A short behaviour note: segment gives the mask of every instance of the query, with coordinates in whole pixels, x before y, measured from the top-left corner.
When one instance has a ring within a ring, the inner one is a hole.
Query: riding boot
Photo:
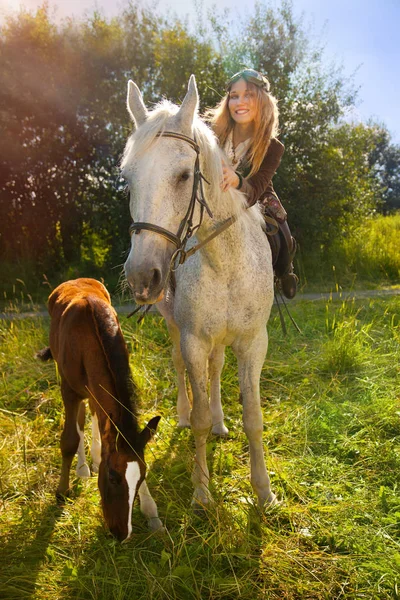
[[[292,236],[287,221],[287,214],[280,201],[275,193],[267,193],[260,201],[264,214],[271,216],[276,220],[279,227],[276,237],[279,237],[279,242],[269,237],[271,248],[275,255],[277,246],[279,248],[278,255],[274,261],[274,267],[275,275],[278,281],[278,285],[285,297],[291,299],[295,296],[297,289],[298,277],[294,274],[293,263],[293,259],[296,252],[296,241]]]
[[[297,289],[298,277],[294,274],[293,261],[297,247],[295,239],[292,236],[287,222],[286,220],[279,224],[279,233],[281,244],[281,249],[278,258],[274,268],[276,276],[278,280],[278,284],[283,294],[286,298],[291,299],[296,295]]]

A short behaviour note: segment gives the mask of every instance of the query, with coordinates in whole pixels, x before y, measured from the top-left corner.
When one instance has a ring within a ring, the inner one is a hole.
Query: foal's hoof
[[[150,531],[154,532],[163,533],[166,531],[166,530],[163,525],[161,520],[158,517],[148,518],[148,524]]]
[[[93,463],[92,464],[92,473],[97,474],[98,474],[99,470],[99,464]]]
[[[185,419],[180,419],[178,423],[178,428],[181,429],[189,428],[190,430],[191,424],[190,426],[190,421]]]
[[[228,437],[229,433],[229,429],[225,426],[223,422],[222,423],[218,423],[212,426],[212,434],[219,437],[224,438]]]
[[[63,505],[70,496],[70,490],[68,489],[69,490],[63,491],[57,490],[55,494],[57,504],[59,505]]]

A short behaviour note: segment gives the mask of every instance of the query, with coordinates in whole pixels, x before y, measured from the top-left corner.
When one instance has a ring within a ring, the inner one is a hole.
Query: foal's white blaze
[[[129,502],[128,519],[128,534],[126,540],[130,537],[132,530],[131,518],[134,498],[136,493],[138,483],[140,479],[141,475],[139,465],[137,461],[127,462],[126,472],[125,475],[128,487],[129,493],[128,504]]]

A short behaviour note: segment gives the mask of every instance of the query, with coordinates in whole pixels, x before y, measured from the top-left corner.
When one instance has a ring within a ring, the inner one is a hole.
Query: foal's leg
[[[77,430],[80,438],[77,453],[78,454],[77,458],[76,475],[81,478],[86,478],[90,477],[90,470],[86,460],[84,441],[85,410],[85,402],[81,401],[79,405],[78,413],[77,418]]]
[[[161,530],[164,529],[161,521],[158,516],[158,511],[157,506],[149,491],[146,481],[144,480],[140,486],[138,491],[140,502],[140,507],[141,511],[148,520],[149,528],[153,531]]]
[[[192,481],[194,485],[194,492],[192,504],[196,509],[201,509],[207,506],[212,500],[208,489],[209,479],[209,471],[207,466],[206,453],[206,448],[207,438],[212,425],[212,421],[207,390],[207,361],[210,350],[201,346],[198,339],[192,335],[185,335],[181,340],[182,353],[188,373],[193,393],[193,405],[190,418],[190,422],[194,437],[196,450],[194,468],[192,476]]]
[[[77,451],[81,438],[78,429],[78,415],[82,401],[80,397],[74,392],[64,380],[61,381],[61,389],[65,412],[65,421],[60,443],[62,458],[62,464],[60,480],[57,490],[57,496],[66,496],[69,489],[69,478],[71,465],[73,458]]]
[[[221,402],[221,374],[225,358],[225,347],[221,345],[215,347],[209,358],[210,397],[210,406],[212,418],[212,433],[221,436],[227,436],[229,432],[224,423],[224,415]]]
[[[101,460],[101,438],[99,428],[97,415],[94,411],[92,414],[92,438],[91,449],[92,465],[92,469],[93,473],[98,473]]]
[[[243,417],[244,429],[249,442],[251,469],[251,484],[258,498],[258,504],[260,508],[266,505],[274,505],[277,501],[275,494],[271,491],[270,482],[265,463],[262,438],[263,428],[263,421],[260,403],[260,376],[268,345],[268,335],[264,328],[258,336],[249,341],[236,344],[233,348],[238,358],[240,387],[243,400]]]

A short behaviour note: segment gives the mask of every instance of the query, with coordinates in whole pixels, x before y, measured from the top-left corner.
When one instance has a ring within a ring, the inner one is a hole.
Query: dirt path
[[[400,287],[399,289],[381,290],[371,290],[349,291],[326,293],[298,293],[295,299],[287,302],[288,306],[303,301],[314,301],[327,300],[331,299],[336,300],[340,299],[347,300],[354,298],[358,299],[374,297],[395,296],[400,294]],[[8,311],[0,312],[0,320],[19,320],[27,318],[47,317],[48,313],[45,307],[39,305],[33,309],[21,312]],[[133,303],[121,306],[116,306],[115,309],[119,315],[129,314],[133,309]],[[156,308],[152,308],[150,312],[157,312]]]

